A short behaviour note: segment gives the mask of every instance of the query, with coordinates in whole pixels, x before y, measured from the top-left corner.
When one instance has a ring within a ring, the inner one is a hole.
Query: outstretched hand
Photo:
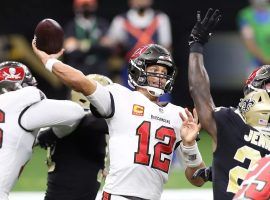
[[[183,145],[187,146],[191,146],[194,145],[199,131],[200,131],[201,127],[201,125],[202,124],[198,123],[198,117],[197,113],[195,109],[193,109],[193,115],[189,112],[187,108],[185,108],[186,117],[181,113],[179,113],[179,115],[182,121],[182,125],[180,129],[180,134],[182,139]]]
[[[64,49],[61,49],[58,53],[54,54],[50,54],[50,55],[43,51],[38,49],[36,46],[36,42],[35,37],[32,41],[32,47],[35,54],[37,55],[44,65],[45,65],[48,59],[50,58],[54,58],[58,59],[59,57],[63,55],[64,51]]]
[[[209,8],[203,20],[201,20],[201,15],[200,11],[197,11],[197,21],[191,32],[189,40],[189,45],[191,45],[194,43],[199,43],[203,45],[208,42],[208,41],[211,36],[214,29],[219,22],[220,22],[222,15],[221,15],[219,10],[217,8],[215,11],[211,8]]]

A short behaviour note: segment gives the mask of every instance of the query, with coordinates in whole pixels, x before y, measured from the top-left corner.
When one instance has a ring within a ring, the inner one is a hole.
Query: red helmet
[[[34,86],[38,85],[36,80],[32,75],[29,69],[23,64],[18,62],[12,61],[6,61],[1,63],[0,64],[0,94],[5,92],[12,91],[28,86]]]
[[[141,87],[145,88],[149,91],[156,96],[160,96],[165,93],[170,93],[173,87],[173,84],[175,80],[176,74],[176,68],[171,55],[168,50],[161,46],[156,44],[150,44],[142,47],[137,50],[131,57],[129,62],[128,71],[128,77],[129,85],[133,88],[137,87]],[[147,73],[145,68],[151,65],[159,65],[163,66],[167,68],[167,74],[162,77],[166,79],[166,83],[163,88],[159,88],[149,85],[147,78],[149,76],[153,76],[160,77],[160,74]]]
[[[251,73],[246,82],[243,91],[245,96],[251,92],[255,90],[253,89],[263,89],[266,84],[269,83],[270,83],[270,65],[264,65],[256,69]],[[267,92],[270,93],[270,91]]]

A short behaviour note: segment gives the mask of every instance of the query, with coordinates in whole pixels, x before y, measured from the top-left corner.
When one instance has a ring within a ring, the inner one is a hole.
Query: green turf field
[[[47,168],[45,164],[45,160],[46,154],[45,150],[39,148],[35,148],[33,156],[26,166],[20,178],[15,187],[14,191],[44,191],[46,187],[46,178]],[[183,171],[176,168],[171,170],[171,174],[170,174],[168,183],[164,187],[170,189],[191,188],[194,188],[186,179]],[[199,142],[199,147],[203,158],[207,165],[210,165],[212,161],[212,157],[211,148],[212,150],[211,140],[206,133],[201,133],[200,136],[201,140]],[[211,188],[211,184],[208,183],[203,186],[203,188]]]

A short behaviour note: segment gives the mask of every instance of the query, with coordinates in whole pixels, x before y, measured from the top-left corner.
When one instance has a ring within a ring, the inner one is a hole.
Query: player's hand
[[[195,109],[193,109],[193,115],[190,113],[186,107],[185,110],[186,116],[185,116],[181,113],[179,113],[179,115],[182,121],[182,125],[180,129],[180,134],[182,139],[183,145],[188,146],[192,146],[195,144],[197,136],[201,128],[201,124],[199,123],[198,122],[198,117],[197,113]]]
[[[37,141],[39,146],[45,149],[48,149],[46,148],[51,147],[55,146],[56,142],[57,142],[58,138],[54,133],[52,129],[50,128],[51,129],[46,129],[39,132],[37,136]]]
[[[35,54],[37,55],[44,65],[45,65],[48,59],[50,58],[54,58],[58,59],[61,55],[62,56],[65,50],[63,49],[61,49],[58,53],[54,54],[50,54],[50,55],[43,51],[38,49],[36,46],[36,44],[35,37],[32,41],[32,47]]]
[[[201,22],[201,15],[200,11],[197,11],[197,21],[191,32],[189,40],[189,45],[191,45],[194,43],[199,43],[202,45],[203,45],[208,42],[209,38],[210,38],[215,27],[220,21],[221,19],[221,15],[219,10],[217,8],[215,11],[211,8],[209,8],[203,20]]]
[[[210,181],[212,182],[212,167],[210,166],[206,168],[203,168],[196,170],[192,177],[192,179],[197,179],[195,178],[201,177],[205,182]]]

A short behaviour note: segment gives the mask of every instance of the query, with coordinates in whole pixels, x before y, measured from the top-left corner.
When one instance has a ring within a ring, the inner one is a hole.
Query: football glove
[[[51,129],[46,129],[39,132],[37,137],[38,145],[43,148],[46,149],[48,148],[46,147],[51,147],[55,146],[56,142],[57,142],[58,138],[54,133],[52,129],[50,128]]]
[[[209,8],[203,20],[201,22],[201,15],[200,11],[197,11],[197,21],[191,32],[189,39],[189,44],[190,46],[195,43],[199,43],[202,45],[203,45],[208,42],[208,41],[212,34],[212,32],[217,24],[219,23],[221,19],[221,15],[219,10],[217,8],[214,12],[212,8]]]
[[[212,167],[210,166],[211,167],[203,168],[196,170],[192,177],[192,179],[197,179],[195,178],[201,177],[205,182],[210,181],[212,182]]]

